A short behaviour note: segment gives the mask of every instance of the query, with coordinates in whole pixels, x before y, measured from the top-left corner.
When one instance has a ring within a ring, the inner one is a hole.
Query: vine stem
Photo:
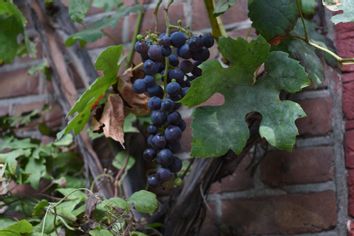
[[[208,16],[212,30],[212,33],[215,38],[220,38],[218,37],[222,36],[226,37],[227,35],[226,31],[220,17],[215,17],[214,13],[215,7],[215,5],[214,0],[204,0],[204,4],[207,10],[208,14]]]
[[[306,41],[309,41],[309,38],[307,29],[304,18],[302,10],[302,0],[296,0],[296,3],[297,7],[302,23],[304,31],[304,34]]]

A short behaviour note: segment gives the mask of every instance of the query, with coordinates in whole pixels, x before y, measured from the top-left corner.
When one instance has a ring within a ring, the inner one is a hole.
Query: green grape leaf
[[[106,199],[102,201],[102,202],[97,205],[96,209],[99,210],[106,212],[106,211],[111,209],[113,208],[117,208],[122,209],[128,211],[130,207],[127,201],[123,199],[118,197],[113,197],[115,198]]]
[[[158,206],[158,201],[155,194],[151,192],[145,190],[141,190],[134,193],[129,197],[128,202],[130,204],[135,207],[135,208],[138,212],[143,213],[151,214],[155,212],[157,210]]]
[[[20,45],[18,42],[17,38],[19,34],[24,33],[24,29],[26,21],[24,17],[17,7],[13,3],[7,2],[9,1],[0,0],[0,62],[3,61],[6,63],[11,63],[17,54],[18,50],[20,49]]]
[[[39,185],[40,179],[45,176],[47,172],[44,158],[39,159],[39,160],[32,157],[31,157],[25,167],[25,173],[28,174],[28,178],[26,179],[25,183],[30,183],[30,184],[34,189],[38,189]]]
[[[297,103],[290,101],[280,101],[279,94],[282,90],[291,93],[296,92],[309,85],[308,76],[299,62],[289,58],[287,53],[277,51],[269,53],[269,46],[261,36],[255,40],[249,43],[242,39],[221,38],[218,43],[222,54],[231,63],[228,68],[222,67],[218,61],[212,60],[202,64],[203,75],[192,82],[191,88],[182,101],[185,105],[192,106],[200,104],[216,92],[223,93],[226,102],[221,106],[212,107],[208,106],[198,108],[193,112],[192,135],[192,155],[198,157],[219,157],[231,150],[238,154],[243,150],[249,137],[249,130],[245,118],[248,113],[257,112],[263,115],[259,130],[260,136],[264,138],[272,145],[280,149],[289,150],[293,147],[298,132],[295,123],[296,119],[306,115]],[[264,61],[265,72],[262,77],[255,81],[254,73]]]
[[[84,19],[87,13],[90,8],[91,4],[91,0],[69,0],[69,5],[68,7],[70,19],[76,22],[82,22]]]
[[[90,236],[113,236],[113,234],[109,231],[105,229],[93,229],[95,230],[90,230],[89,233]]]
[[[83,46],[88,42],[93,42],[102,37],[103,35],[102,30],[106,28],[114,28],[121,19],[125,16],[131,13],[138,12],[143,10],[142,6],[138,4],[138,5],[133,6],[131,7],[123,6],[116,11],[113,15],[106,16],[89,25],[85,29],[74,34],[70,36],[66,39],[65,44],[67,46],[71,46],[77,42],[79,42],[81,46]]]
[[[126,151],[121,151],[117,153],[117,154],[113,160],[112,164],[115,168],[120,169],[124,168],[125,166],[126,171],[133,167],[134,163],[135,165],[135,161],[134,157],[130,156]]]
[[[252,0],[249,5],[249,16],[252,21],[252,26],[263,36],[268,40],[272,39],[279,36],[285,36],[292,30],[295,25],[297,21],[298,16],[298,12],[295,0],[278,0],[274,1],[264,0]]]
[[[350,22],[354,22],[354,1],[352,0],[340,0],[338,4],[338,2],[335,4],[337,4],[335,8],[336,11],[343,11],[343,13],[335,14],[337,15],[332,16],[331,20],[334,24]],[[331,9],[330,7],[329,9]]]
[[[121,57],[124,48],[120,45],[109,47],[102,52],[98,57],[95,65],[97,70],[101,70],[104,75],[96,79],[90,86],[80,97],[76,102],[68,113],[68,116],[73,115],[75,116],[61,132],[57,134],[57,139],[59,140],[66,134],[72,131],[77,134],[84,128],[90,117],[90,113],[95,103],[101,99],[112,85],[117,82],[116,76],[120,66],[118,63]]]
[[[3,236],[24,236],[32,233],[33,228],[31,224],[26,220],[21,220],[17,222],[8,226],[5,228],[0,229],[0,235]]]
[[[216,0],[215,5],[214,15],[217,16],[224,14],[224,13],[236,3],[236,0]]]
[[[34,206],[32,214],[34,216],[40,216],[45,214],[45,209],[49,204],[47,200],[45,199],[43,199],[40,201]]]

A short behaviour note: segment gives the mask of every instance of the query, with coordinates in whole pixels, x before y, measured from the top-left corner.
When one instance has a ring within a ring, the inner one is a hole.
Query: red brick
[[[354,129],[354,120],[349,120],[351,121],[346,121],[345,124],[345,129],[348,130]]]
[[[325,98],[319,98],[299,101],[299,103],[307,115],[307,117],[297,120],[296,123],[298,126],[300,135],[312,135],[310,136],[319,135],[323,135],[329,133],[332,129],[332,105],[333,103],[331,97],[327,97]]]
[[[192,136],[192,132],[191,125],[192,121],[191,117],[189,117],[184,119],[186,123],[186,128],[182,134],[182,137],[180,142],[181,144],[181,152],[190,152],[191,150]]]
[[[103,37],[93,42],[87,44],[87,46],[86,46],[88,49],[101,48],[116,44],[122,43],[123,41],[122,34],[123,24],[124,18],[122,18],[117,24],[114,28],[107,28],[103,30],[108,33],[112,38],[103,35]]]
[[[38,84],[39,82],[37,77],[29,76],[26,69],[21,69],[23,70],[19,70],[10,72],[1,73],[0,76],[0,98],[5,98],[21,96],[26,95],[34,94],[38,93]]]
[[[212,236],[219,235],[217,221],[216,210],[214,204],[208,203],[208,205],[210,209],[207,208],[206,211],[206,216],[203,223],[202,227],[199,234],[201,236]]]
[[[354,170],[350,169],[352,170],[348,170],[348,175],[347,179],[348,183],[348,211],[349,215],[353,217],[354,215]]]
[[[233,174],[227,177],[223,178],[220,182],[214,183],[211,187],[210,192],[214,193],[219,192],[226,192],[239,191],[246,190],[252,188],[253,188],[254,184],[253,183],[252,172],[251,174],[252,169],[248,168],[252,160],[252,157],[253,156],[249,155],[244,158],[240,164],[235,170]]]
[[[344,83],[343,86],[343,110],[345,118],[348,120],[354,119],[354,82],[349,82],[351,83]]]
[[[344,83],[349,82],[353,82],[354,80],[354,73],[343,73],[342,76],[342,80]]]
[[[228,10],[225,14],[221,16],[221,18],[224,24],[229,24],[243,21],[247,19],[248,19],[248,1],[246,0],[238,0],[236,4]]]
[[[345,148],[346,164],[347,168],[349,168],[353,169],[354,167],[354,130],[350,130],[345,133]]]
[[[333,180],[334,174],[334,155],[332,147],[318,147],[316,148],[311,148],[295,149],[292,153],[281,151],[272,151],[267,154],[261,164],[261,177],[263,182],[269,186],[278,187],[286,185],[298,184],[317,183]]]
[[[336,34],[336,45],[338,54],[343,57],[354,57],[354,23],[340,23],[335,26]],[[342,67],[342,71],[354,71],[354,65],[346,65]]]
[[[334,191],[325,191],[325,192],[302,194],[297,194],[248,199],[236,199],[223,202],[222,211],[222,221],[225,226],[223,227],[228,229],[227,235],[241,235],[245,236],[250,235],[282,234],[287,235],[299,233],[310,233],[319,232],[336,227],[336,200]]]

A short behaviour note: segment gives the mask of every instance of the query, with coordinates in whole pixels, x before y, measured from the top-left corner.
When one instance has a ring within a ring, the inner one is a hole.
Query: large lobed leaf
[[[95,65],[97,70],[101,70],[104,75],[96,79],[90,86],[80,97],[73,106],[69,112],[67,116],[74,115],[74,117],[68,124],[57,136],[58,139],[62,138],[64,135],[72,131],[77,134],[84,128],[90,117],[90,113],[92,108],[97,101],[102,98],[108,89],[117,81],[116,76],[120,66],[118,63],[120,58],[123,51],[123,47],[121,45],[109,47],[98,56],[97,60]]]
[[[181,102],[188,106],[194,106],[203,102],[216,92],[222,93],[226,99],[224,105],[215,107],[206,106],[198,108],[193,112],[192,135],[192,155],[198,157],[217,157],[225,154],[228,150],[232,150],[236,153],[240,153],[245,146],[249,136],[249,130],[245,118],[248,113],[259,112],[262,116],[259,132],[270,144],[280,149],[291,150],[295,142],[295,138],[298,133],[295,123],[296,119],[306,115],[297,103],[290,101],[280,101],[279,96],[280,90],[292,93],[299,91],[309,84],[308,76],[299,62],[288,57],[287,53],[275,51],[270,53],[270,46],[261,36],[249,43],[242,39],[220,38],[219,43],[220,51],[230,63],[229,67],[225,68],[215,59],[202,64],[203,75],[194,81],[189,91]],[[264,62],[265,72],[261,78],[255,80],[255,72]]]
[[[272,40],[276,37],[282,36],[286,36],[292,29],[296,23],[298,16],[298,12],[296,4],[296,0],[271,0],[273,1],[265,0],[251,0],[249,6],[249,16],[252,21],[252,26],[263,36],[268,40]]]

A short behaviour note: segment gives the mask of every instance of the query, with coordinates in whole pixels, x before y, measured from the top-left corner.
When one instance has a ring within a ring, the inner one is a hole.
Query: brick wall
[[[354,236],[354,221],[349,220],[354,216],[354,73],[354,67],[344,67],[342,75],[331,68],[326,68],[326,82],[321,87],[308,89],[292,97],[302,105],[308,116],[298,122],[300,132],[294,152],[290,153],[272,150],[264,154],[262,147],[255,148],[255,160],[250,156],[244,159],[232,175],[213,185],[208,196],[208,211],[201,235],[309,235],[330,236],[347,234],[347,229],[353,228]],[[17,114],[39,108],[44,104],[50,104],[54,109],[44,118],[54,126],[59,126],[64,116],[56,102],[50,82],[40,76],[29,76],[26,71],[34,64],[42,62],[40,57],[35,60],[17,59],[14,64],[0,66],[0,115],[9,114]],[[202,0],[176,0],[170,11],[171,22],[175,24],[178,19],[191,26],[193,30],[203,32],[208,31],[209,24]],[[247,17],[247,0],[238,0],[236,5],[223,16],[223,21],[232,36],[251,36],[255,33],[250,27],[250,22]],[[335,38],[339,53],[343,56],[354,56],[354,24],[340,24],[334,30],[328,23],[330,37]],[[110,30],[116,41],[122,43],[129,42],[136,16],[130,15],[122,20],[115,28]],[[93,60],[104,47],[114,43],[111,39],[105,37],[88,45]],[[152,15],[154,4],[150,4],[144,18],[143,31],[155,27]],[[190,129],[184,133],[182,155],[187,155],[190,148]],[[103,15],[98,9],[92,9],[86,20],[88,22]],[[190,111],[186,110],[183,114],[188,122]],[[163,22],[159,22],[157,29],[163,30]],[[220,102],[221,97],[215,97],[212,102]],[[35,130],[30,130],[31,134],[38,135]],[[125,1],[128,5],[133,1]],[[343,139],[345,132],[345,143]]]

